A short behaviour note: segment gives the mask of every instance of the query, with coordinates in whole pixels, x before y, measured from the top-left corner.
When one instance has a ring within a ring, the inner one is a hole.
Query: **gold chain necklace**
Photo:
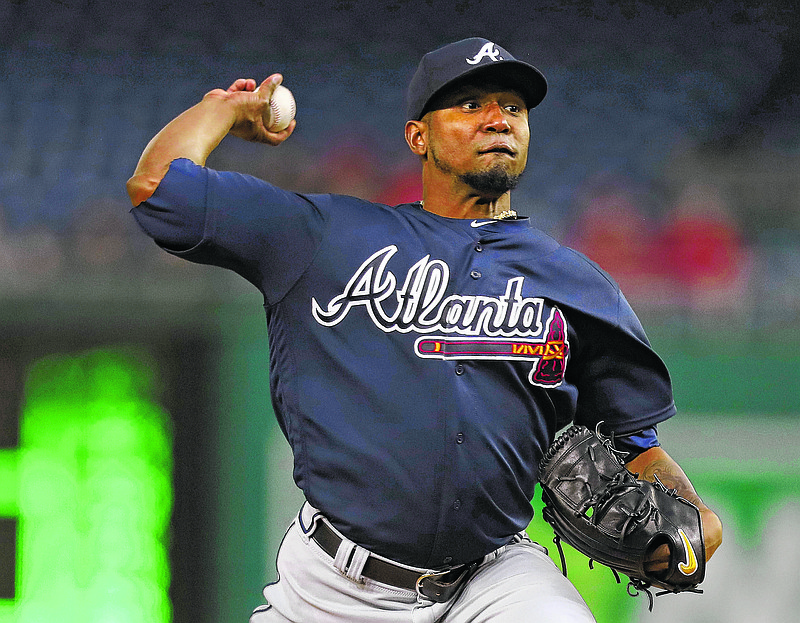
[[[512,209],[508,209],[490,218],[498,220],[504,220],[514,218],[518,216],[516,211]],[[424,210],[424,200],[419,201],[420,208]]]

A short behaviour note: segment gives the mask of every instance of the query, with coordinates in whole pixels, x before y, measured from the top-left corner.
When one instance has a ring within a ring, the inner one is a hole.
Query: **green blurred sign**
[[[54,356],[37,361],[30,369],[20,421],[20,449],[0,451],[0,515],[16,518],[16,579],[13,599],[0,599],[0,623],[24,623],[43,620],[130,623],[165,623],[172,618],[168,594],[170,579],[167,536],[172,503],[171,466],[172,449],[167,416],[152,400],[153,369],[132,356],[107,349],[73,356]]]

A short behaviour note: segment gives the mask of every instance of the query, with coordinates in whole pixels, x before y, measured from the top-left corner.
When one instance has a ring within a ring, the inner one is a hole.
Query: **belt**
[[[480,561],[465,564],[442,572],[423,574],[375,557],[371,555],[365,563],[361,575],[372,580],[398,588],[416,592],[432,601],[441,603],[449,600],[477,567]],[[342,539],[326,522],[319,519],[311,537],[330,557],[335,558]]]

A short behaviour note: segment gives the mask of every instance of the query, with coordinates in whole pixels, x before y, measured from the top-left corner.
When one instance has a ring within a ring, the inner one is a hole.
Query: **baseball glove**
[[[640,480],[625,468],[623,458],[626,453],[616,450],[611,439],[601,435],[598,428],[594,433],[582,426],[572,425],[554,442],[540,463],[540,478],[544,506],[543,517],[553,526],[565,576],[566,564],[559,540],[563,540],[588,557],[611,568],[619,581],[618,571],[629,577],[628,592],[633,596],[645,590],[653,606],[651,587],[674,593],[685,591],[702,592],[695,587],[703,581],[705,570],[705,555],[700,514],[697,508],[658,481],[654,483]],[[650,573],[644,568],[649,555],[662,544],[667,544],[671,552],[668,569]]]

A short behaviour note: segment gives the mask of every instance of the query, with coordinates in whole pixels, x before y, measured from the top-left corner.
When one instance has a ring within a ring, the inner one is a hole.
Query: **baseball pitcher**
[[[537,483],[542,482],[548,518],[559,538],[628,577],[633,590],[698,590],[707,561],[721,542],[721,522],[703,503],[682,470],[659,445],[656,427],[676,413],[668,372],[613,279],[590,260],[539,231],[511,195],[527,164],[530,138],[529,111],[542,102],[548,86],[540,71],[490,40],[471,37],[425,54],[408,88],[405,140],[420,162],[424,193],[418,202],[389,206],[341,195],[296,193],[250,176],[206,168],[206,159],[226,134],[275,146],[290,138],[298,120],[278,131],[265,126],[270,99],[283,77],[236,80],[227,90],[215,89],[167,125],[149,142],[127,187],[138,223],[163,249],[181,258],[234,270],[262,293],[267,319],[271,394],[276,417],[294,453],[294,480],[307,499],[286,534],[277,557],[278,581],[264,589],[266,603],[252,614],[251,623],[587,622],[595,620],[580,595],[543,548],[525,536]]]

